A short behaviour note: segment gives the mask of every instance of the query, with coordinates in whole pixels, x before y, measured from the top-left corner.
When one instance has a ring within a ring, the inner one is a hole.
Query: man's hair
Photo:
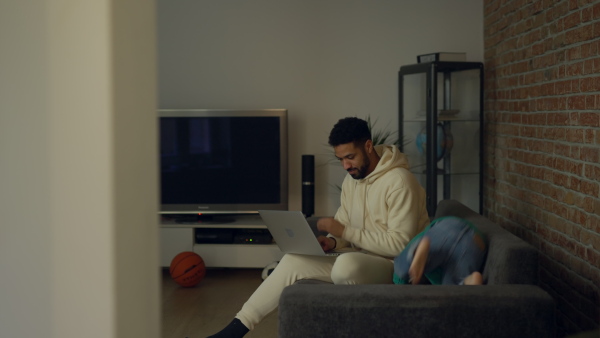
[[[371,134],[367,122],[356,117],[345,117],[347,118],[340,119],[334,126],[329,135],[329,144],[334,147],[352,142],[357,145],[362,144],[371,139]]]

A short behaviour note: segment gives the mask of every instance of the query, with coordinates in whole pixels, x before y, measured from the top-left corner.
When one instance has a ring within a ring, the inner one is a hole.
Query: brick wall
[[[484,214],[540,250],[540,285],[552,295],[557,303],[558,336],[596,329],[600,322],[600,163],[600,1],[568,0],[563,1],[543,0],[484,0],[485,96],[485,157]]]

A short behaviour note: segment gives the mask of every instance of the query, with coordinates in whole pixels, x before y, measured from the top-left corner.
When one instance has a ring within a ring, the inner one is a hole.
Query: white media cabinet
[[[271,262],[280,260],[283,255],[276,244],[199,244],[195,243],[194,229],[201,228],[244,229],[267,229],[260,218],[260,216],[235,216],[235,221],[224,223],[212,223],[188,222],[180,223],[169,220],[160,222],[160,261],[161,267],[169,267],[172,259],[180,252],[193,251],[202,257],[207,267],[244,268],[264,268]]]

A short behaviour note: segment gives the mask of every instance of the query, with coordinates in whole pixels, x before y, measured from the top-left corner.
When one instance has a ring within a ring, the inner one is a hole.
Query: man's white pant
[[[355,252],[343,254],[339,256],[311,256],[292,254],[286,254],[271,274],[257,289],[244,305],[241,310],[236,316],[245,326],[251,330],[265,317],[277,308],[281,293],[285,287],[290,285],[301,279],[315,279],[336,284],[393,284],[393,262],[387,258]]]

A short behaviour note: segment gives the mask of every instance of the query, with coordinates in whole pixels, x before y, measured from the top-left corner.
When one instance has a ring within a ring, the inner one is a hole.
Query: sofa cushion
[[[531,285],[455,286],[387,285],[323,285],[295,284],[284,289],[279,305],[279,336],[288,338],[325,337],[554,337],[554,316],[555,306],[551,297],[539,287]]]

